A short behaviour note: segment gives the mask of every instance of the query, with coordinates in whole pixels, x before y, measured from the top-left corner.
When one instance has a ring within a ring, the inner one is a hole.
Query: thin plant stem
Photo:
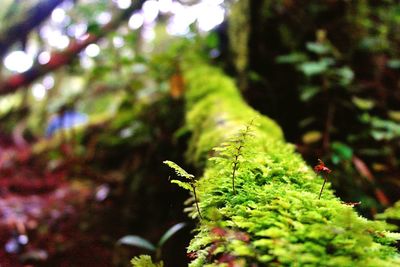
[[[198,203],[198,200],[195,187],[192,183],[192,188],[195,200],[195,203],[199,216],[200,219],[204,219],[203,218],[200,211]]]
[[[236,194],[235,184],[235,180],[236,172],[238,168],[239,162],[239,157],[241,154],[241,149],[243,148],[242,141],[241,143],[237,149],[237,153],[235,155],[234,164],[233,162],[232,179],[232,184],[233,194]]]
[[[327,179],[324,175],[324,182],[320,191],[318,199],[320,199],[324,188],[325,184],[327,180]]]
[[[249,134],[250,128],[253,123],[253,120],[255,119],[252,119],[249,125],[247,125],[245,129],[241,134],[241,135],[237,141],[238,145],[236,148],[236,153],[234,153],[233,167],[232,172],[232,186],[233,194],[236,195],[235,183],[236,171],[238,170],[239,164],[239,158],[242,154],[242,152],[241,150],[243,149],[245,140],[248,134]]]
[[[161,260],[162,252],[161,247],[157,247],[155,254],[156,259],[157,261]]]
[[[236,194],[235,185],[235,176],[238,163],[237,160],[238,157],[236,155],[236,157],[233,168],[232,175],[232,185],[233,193]]]

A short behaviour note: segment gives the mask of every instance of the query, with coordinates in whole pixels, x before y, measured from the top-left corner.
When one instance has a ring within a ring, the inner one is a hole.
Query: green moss
[[[132,266],[135,267],[163,267],[164,265],[162,261],[158,263],[153,263],[151,256],[147,255],[141,255],[137,257],[134,257],[131,261]]]
[[[389,219],[396,220],[400,220],[400,201],[398,201],[391,207],[387,209],[382,213],[377,215],[376,218],[379,219],[385,219],[385,220]]]
[[[395,241],[396,236],[387,232],[386,223],[366,220],[335,197],[328,184],[319,201],[318,194],[323,182],[294,150],[293,145],[287,144],[278,125],[268,118],[259,114],[244,102],[232,81],[217,69],[203,65],[193,68],[193,64],[188,64],[184,71],[187,87],[186,97],[187,109],[186,126],[192,134],[187,155],[188,159],[198,167],[205,167],[203,176],[198,183],[199,205],[204,218],[199,224],[197,234],[191,243],[188,250],[197,253],[198,257],[189,266],[224,266],[229,261],[249,267],[252,263],[271,266],[398,266],[400,262],[399,255],[394,247],[390,246]],[[256,121],[251,130],[251,138],[246,138],[235,180],[237,194],[232,191],[232,157],[229,157],[229,146],[233,146],[238,133],[256,116]],[[225,234],[216,237],[212,229],[224,229]]]

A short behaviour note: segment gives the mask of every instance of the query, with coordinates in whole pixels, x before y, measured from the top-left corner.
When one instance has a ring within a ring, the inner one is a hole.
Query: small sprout
[[[319,159],[318,160],[319,164],[315,166],[314,169],[317,173],[322,173],[324,180],[324,182],[320,191],[318,199],[320,199],[325,185],[327,181],[327,175],[332,172],[331,171],[328,167],[326,167],[323,161]]]
[[[178,232],[185,227],[186,227],[186,223],[178,223],[169,228],[161,237],[157,244],[153,244],[148,240],[140,236],[134,235],[128,235],[123,237],[118,240],[117,245],[125,245],[132,246],[147,250],[153,252],[157,260],[161,259],[162,252],[162,248],[163,248],[165,243],[173,237]],[[133,264],[133,266],[154,266],[152,265],[141,265],[137,264],[137,265]],[[162,265],[153,265],[156,266],[164,266]],[[147,257],[151,260],[150,256]]]
[[[202,217],[198,203],[198,201],[196,189],[196,180],[194,176],[194,175],[187,173],[185,170],[175,163],[171,161],[166,160],[166,161],[162,162],[167,165],[171,168],[174,169],[175,173],[179,176],[187,179],[188,181],[189,182],[185,182],[178,180],[171,180],[171,183],[174,183],[183,188],[187,190],[192,191],[194,196],[196,208],[198,212],[199,216],[200,219],[204,218]]]
[[[251,135],[252,137],[252,127],[254,124],[254,118],[235,134],[229,137],[226,142],[224,142],[218,147],[213,148],[217,153],[217,155],[209,159],[218,162],[224,162],[224,164],[229,165],[230,173],[226,176],[231,179],[232,188],[233,196],[237,193],[235,180],[238,174],[238,171],[242,164],[249,161],[248,159],[250,155],[247,146],[250,141],[248,140]]]
[[[233,194],[236,194],[235,183],[235,181],[236,173],[239,167],[239,160],[243,153],[243,149],[247,138],[250,134],[251,128],[253,125],[254,119],[252,119],[246,126],[243,130],[241,130],[237,139],[233,141],[234,146],[233,160],[232,175],[231,174],[232,180],[232,186]]]

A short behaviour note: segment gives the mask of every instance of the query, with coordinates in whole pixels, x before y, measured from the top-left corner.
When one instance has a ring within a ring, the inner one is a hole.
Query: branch
[[[11,46],[17,41],[25,39],[26,37],[31,31],[42,23],[63,0],[48,0],[46,1],[40,1],[37,5],[20,16],[25,18],[21,21],[11,26],[0,34],[0,57],[1,59]]]
[[[116,29],[122,21],[126,20],[131,15],[133,11],[140,9],[145,0],[138,0],[130,8],[123,11],[114,19],[95,33],[88,33],[85,39],[72,41],[68,47],[64,51],[58,52],[53,52],[48,63],[42,65],[37,62],[35,64],[32,68],[23,73],[10,76],[10,77],[0,84],[0,95],[2,95],[14,92],[20,87],[28,85],[33,81],[46,74],[70,63],[76,56],[78,54],[90,44],[96,42],[110,32]]]

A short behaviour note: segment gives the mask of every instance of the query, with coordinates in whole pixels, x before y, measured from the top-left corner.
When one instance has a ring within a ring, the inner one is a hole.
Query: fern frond
[[[183,177],[190,180],[194,179],[194,175],[188,173],[181,167],[175,163],[171,161],[167,160],[163,162],[163,163],[167,165],[175,171],[178,176]]]
[[[190,191],[192,190],[192,186],[189,183],[180,181],[178,180],[171,180],[171,183],[177,184],[180,187]]]

